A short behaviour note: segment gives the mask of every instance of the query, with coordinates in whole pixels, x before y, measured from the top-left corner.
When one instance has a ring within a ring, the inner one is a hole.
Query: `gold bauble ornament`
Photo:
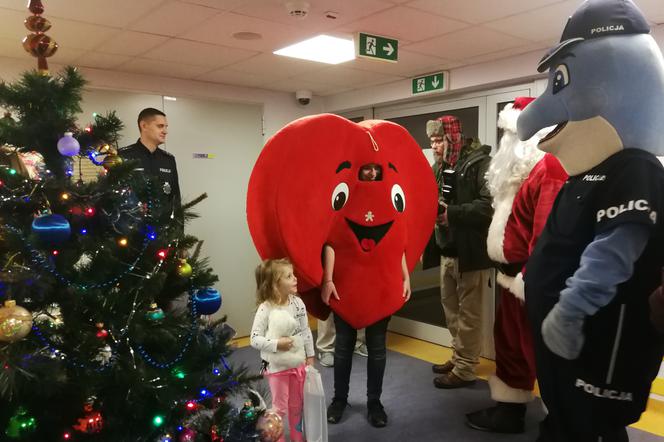
[[[122,159],[119,155],[115,154],[108,154],[104,159],[102,165],[106,170],[107,170],[117,165],[121,164],[123,160]]]
[[[259,433],[261,442],[276,442],[283,436],[284,430],[283,421],[279,413],[272,409],[268,409],[258,419],[256,425],[256,429]]]
[[[181,259],[179,264],[177,268],[177,273],[180,277],[187,278],[191,276],[193,270],[191,266],[185,259]]]
[[[22,339],[30,333],[32,326],[32,314],[24,308],[16,305],[15,300],[8,300],[4,302],[4,307],[0,308],[0,341],[7,342],[15,342]]]

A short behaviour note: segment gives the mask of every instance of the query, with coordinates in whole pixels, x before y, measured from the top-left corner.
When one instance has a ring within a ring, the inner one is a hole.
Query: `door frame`
[[[401,103],[393,105],[377,106],[373,109],[373,117],[377,119],[395,118],[437,112],[443,113],[451,110],[472,107],[478,107],[478,136],[483,143],[493,146],[497,145],[496,135],[498,114],[497,109],[497,104],[506,101],[510,101],[519,96],[532,96],[533,92],[537,90],[537,86],[536,82],[457,95],[444,100],[423,103],[422,101]],[[445,346],[452,347],[452,338],[449,329],[397,316],[393,316],[389,326],[389,330],[401,334]],[[495,279],[495,271],[491,271],[489,286],[483,291],[482,332],[482,356],[491,359],[495,359],[493,332],[496,310]]]

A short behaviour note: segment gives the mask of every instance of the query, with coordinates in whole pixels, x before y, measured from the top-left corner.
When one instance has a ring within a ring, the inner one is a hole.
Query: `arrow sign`
[[[445,71],[419,77],[412,79],[412,94],[414,95],[434,91],[443,91],[447,89],[447,79],[449,74]]]
[[[393,62],[397,62],[398,54],[398,40],[376,35],[373,35],[359,32],[355,40],[356,54],[357,57],[367,58],[384,61]]]

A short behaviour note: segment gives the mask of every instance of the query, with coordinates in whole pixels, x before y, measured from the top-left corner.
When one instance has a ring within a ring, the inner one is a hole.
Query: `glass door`
[[[503,93],[432,104],[405,104],[375,109],[375,118],[389,120],[404,126],[416,140],[423,150],[424,155],[433,163],[433,158],[428,137],[425,129],[427,121],[443,115],[455,115],[461,120],[465,137],[478,137],[483,144],[496,145],[498,140],[497,127],[497,115],[504,105],[518,96],[530,94],[530,89],[526,88]],[[389,325],[391,331],[447,346],[451,346],[451,336],[447,328],[440,297],[440,266],[424,269],[420,262],[411,275],[411,285],[413,292],[411,299],[393,318]],[[482,357],[494,358],[493,335],[493,327],[496,304],[494,274],[483,291],[483,324]]]

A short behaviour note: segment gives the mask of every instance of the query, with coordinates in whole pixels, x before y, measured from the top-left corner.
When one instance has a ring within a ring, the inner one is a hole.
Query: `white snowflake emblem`
[[[369,222],[373,222],[374,220],[374,214],[370,211],[368,211],[365,215],[365,221]]]

